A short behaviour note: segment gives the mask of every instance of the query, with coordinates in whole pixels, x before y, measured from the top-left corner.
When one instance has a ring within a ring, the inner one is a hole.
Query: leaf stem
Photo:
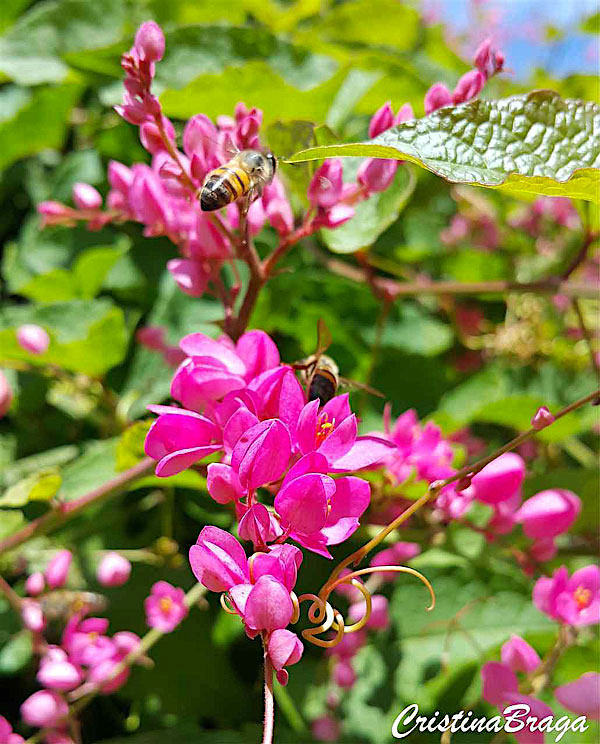
[[[0,542],[0,554],[19,546],[35,536],[52,531],[93,503],[113,497],[124,491],[130,483],[150,473],[156,462],[150,458],[145,458],[134,466],[116,476],[104,484],[78,498],[66,503],[60,503],[42,516],[30,522],[24,527],[6,538]]]

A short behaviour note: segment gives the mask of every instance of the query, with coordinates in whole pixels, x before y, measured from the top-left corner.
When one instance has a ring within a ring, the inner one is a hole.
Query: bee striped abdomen
[[[224,165],[214,170],[208,175],[200,195],[200,202],[202,211],[213,211],[223,207],[247,193],[250,187],[250,177],[241,167]]]
[[[335,396],[337,388],[337,380],[334,374],[330,371],[326,369],[319,369],[313,376],[309,386],[308,395],[309,402],[319,398],[321,405],[324,405]]]

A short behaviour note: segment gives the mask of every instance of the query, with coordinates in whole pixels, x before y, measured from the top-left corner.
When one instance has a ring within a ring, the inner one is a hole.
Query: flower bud
[[[54,589],[59,588],[65,584],[71,563],[72,559],[72,553],[65,549],[55,554],[48,564],[44,573],[47,584],[49,588]]]
[[[20,709],[22,718],[28,725],[42,728],[49,727],[57,727],[68,715],[68,706],[64,699],[56,692],[45,690],[41,690],[28,697],[22,704]]]
[[[45,582],[44,577],[42,573],[38,571],[31,574],[27,579],[25,583],[25,590],[28,595],[32,596],[36,596],[40,594],[44,591],[45,586]]]
[[[104,555],[98,567],[97,574],[98,581],[101,585],[109,587],[120,586],[124,585],[129,579],[131,571],[131,563],[123,556],[115,552],[111,552]]]
[[[523,481],[525,474],[525,463],[519,455],[510,452],[502,455],[494,460],[473,476],[470,490],[475,498],[484,503],[495,504],[510,498],[517,492]]]
[[[94,210],[99,209],[102,205],[102,198],[99,192],[94,187],[86,183],[78,182],[74,184],[72,191],[72,197],[75,204],[80,210]]]
[[[356,674],[350,662],[345,659],[340,659],[334,667],[332,675],[333,681],[340,687],[344,689],[350,689],[356,681]]]
[[[142,24],[135,35],[134,47],[142,59],[148,62],[153,62],[161,60],[164,54],[165,46],[165,40],[163,32],[159,25],[153,21],[149,21]]]
[[[265,546],[268,542],[272,542],[284,532],[280,527],[275,516],[270,514],[263,504],[258,503],[249,508],[239,521],[238,532],[241,539],[251,541],[256,548]]]
[[[398,161],[391,159],[366,159],[361,165],[357,173],[357,181],[371,192],[380,192],[386,190],[393,182],[399,163]]]
[[[268,643],[268,655],[276,671],[280,671],[285,666],[293,665],[299,661],[302,656],[303,650],[303,645],[295,633],[285,629],[277,629],[271,633]]]
[[[425,112],[427,115],[438,109],[452,104],[452,95],[446,86],[441,83],[437,83],[430,87],[425,96],[424,104],[425,108]]]
[[[312,721],[311,726],[312,734],[315,740],[325,742],[337,742],[341,734],[341,730],[340,725],[336,719],[331,716],[322,716]]]
[[[222,463],[210,463],[207,469],[207,489],[212,498],[219,504],[224,504],[239,500],[244,494],[244,490],[241,485],[236,471],[229,465]]]
[[[536,651],[522,638],[513,634],[510,639],[502,645],[501,652],[502,663],[508,666],[514,672],[522,672],[528,674],[534,671],[542,661]]]
[[[161,352],[164,351],[166,345],[165,338],[165,328],[158,326],[146,326],[138,329],[135,335],[136,341],[141,345],[148,349]]]
[[[537,430],[541,430],[554,422],[555,418],[546,406],[541,406],[537,411],[531,421],[532,427]]]
[[[393,126],[394,122],[394,116],[390,101],[387,101],[371,118],[368,132],[371,139],[375,137]]]
[[[534,539],[552,538],[567,531],[579,515],[581,508],[581,501],[575,493],[565,489],[550,489],[538,493],[525,501],[516,514],[517,521],[522,522],[524,534],[528,537]]]
[[[33,354],[38,355],[44,354],[48,349],[50,342],[50,338],[47,332],[39,326],[34,324],[26,324],[21,326],[17,330],[17,342],[23,349]]]
[[[71,663],[66,656],[62,658],[51,659],[53,658],[42,659],[36,679],[43,686],[49,689],[59,691],[68,691],[73,689],[82,683],[82,673],[75,665]]]
[[[5,375],[0,370],[0,418],[4,417],[9,410],[12,402],[13,395],[12,390]]]
[[[343,170],[341,161],[338,159],[329,159],[324,162],[315,172],[309,185],[308,192],[308,197],[312,205],[325,208],[333,207],[341,198],[343,186]]]
[[[33,632],[39,633],[44,629],[46,622],[40,605],[37,601],[30,599],[24,599],[21,604],[21,615],[24,625]]]
[[[454,90],[452,100],[454,104],[459,104],[467,101],[477,96],[485,85],[485,78],[479,70],[471,70],[463,75],[459,80]]]
[[[474,58],[474,62],[475,66],[483,75],[487,76],[492,59],[492,52],[491,47],[492,43],[491,38],[487,38],[480,44],[475,53]]]
[[[193,297],[200,297],[206,290],[208,283],[208,276],[199,262],[192,259],[172,259],[167,262],[167,269],[170,272],[179,288],[186,294]]]

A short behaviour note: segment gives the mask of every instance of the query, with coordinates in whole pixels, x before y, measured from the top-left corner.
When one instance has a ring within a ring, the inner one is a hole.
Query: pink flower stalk
[[[34,693],[23,702],[20,709],[22,718],[28,725],[43,728],[47,727],[52,728],[59,726],[68,717],[68,706],[65,700],[56,692],[48,690],[41,690]]]
[[[50,338],[47,332],[39,326],[34,324],[26,324],[19,327],[16,332],[18,344],[26,351],[35,355],[43,355],[47,350],[50,343]]]
[[[536,670],[541,662],[540,658],[536,651],[522,638],[513,634],[510,639],[502,645],[501,652],[501,659],[503,664],[508,667],[514,672],[521,672],[528,674]]]
[[[576,520],[581,510],[581,501],[577,495],[565,489],[552,489],[540,492],[524,502],[515,515],[518,522],[522,523],[524,532],[527,537],[538,540],[542,539],[553,538],[567,531]]]
[[[71,551],[64,549],[55,554],[46,567],[44,574],[46,583],[49,588],[54,589],[62,587],[66,582],[72,559],[72,555]]]
[[[276,671],[276,676],[281,685],[286,685],[289,677],[288,672],[283,667],[292,665],[298,662],[302,656],[303,650],[303,646],[301,642],[295,634],[285,629],[276,629],[270,634],[267,647],[269,657]]]
[[[104,555],[97,569],[97,580],[101,585],[109,587],[115,587],[124,585],[129,579],[131,572],[131,563],[123,556],[113,551]]]
[[[37,601],[30,599],[24,599],[21,604],[21,616],[24,626],[30,630],[37,633],[41,632],[45,627],[46,623],[41,606]]]
[[[145,599],[144,603],[146,614],[146,620],[148,625],[165,633],[173,631],[188,614],[188,609],[185,603],[185,594],[181,588],[177,588],[165,581],[159,581],[154,584],[150,595]]]
[[[587,672],[577,679],[569,683],[557,687],[554,691],[555,696],[559,703],[566,709],[579,715],[584,715],[589,719],[596,720],[600,720],[600,674],[596,672]]]
[[[569,578],[567,568],[563,566],[556,570],[551,578],[545,577],[540,578],[536,583],[533,590],[533,601],[536,607],[551,618],[560,622],[575,626],[580,626],[596,624],[600,622],[600,569],[597,565],[593,564],[578,570]]]
[[[532,427],[538,430],[540,430],[548,426],[554,422],[555,418],[552,414],[547,407],[543,406],[538,409],[531,422]]]
[[[23,744],[24,738],[18,734],[14,733],[12,727],[5,717],[0,714],[0,744]]]
[[[4,373],[0,369],[0,418],[2,418],[9,412],[13,397],[13,392]]]
[[[31,574],[27,579],[25,583],[25,590],[27,594],[34,597],[37,596],[43,592],[45,588],[45,582],[44,575],[39,571]]]

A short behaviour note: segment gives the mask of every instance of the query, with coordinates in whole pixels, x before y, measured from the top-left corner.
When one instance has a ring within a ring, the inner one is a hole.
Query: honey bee
[[[38,598],[47,626],[45,630],[45,636],[49,642],[58,642],[66,625],[70,619],[76,615],[84,615],[101,613],[108,607],[108,600],[104,595],[93,592],[62,589],[45,592]]]
[[[323,353],[328,349],[332,342],[331,334],[324,321],[319,319],[317,329],[317,349],[312,355],[293,364],[294,368],[301,371],[303,380],[307,388],[309,401],[319,399],[321,407],[331,400],[337,393],[340,383],[347,388],[363,390],[383,398],[380,392],[363,384],[343,378],[339,374],[339,369],[335,361]]]
[[[244,150],[236,152],[230,160],[207,174],[204,184],[200,192],[200,206],[203,211],[213,211],[219,209],[246,195],[248,205],[262,194],[264,187],[272,182],[277,168],[277,161],[274,155],[268,151],[262,152],[258,150]]]

